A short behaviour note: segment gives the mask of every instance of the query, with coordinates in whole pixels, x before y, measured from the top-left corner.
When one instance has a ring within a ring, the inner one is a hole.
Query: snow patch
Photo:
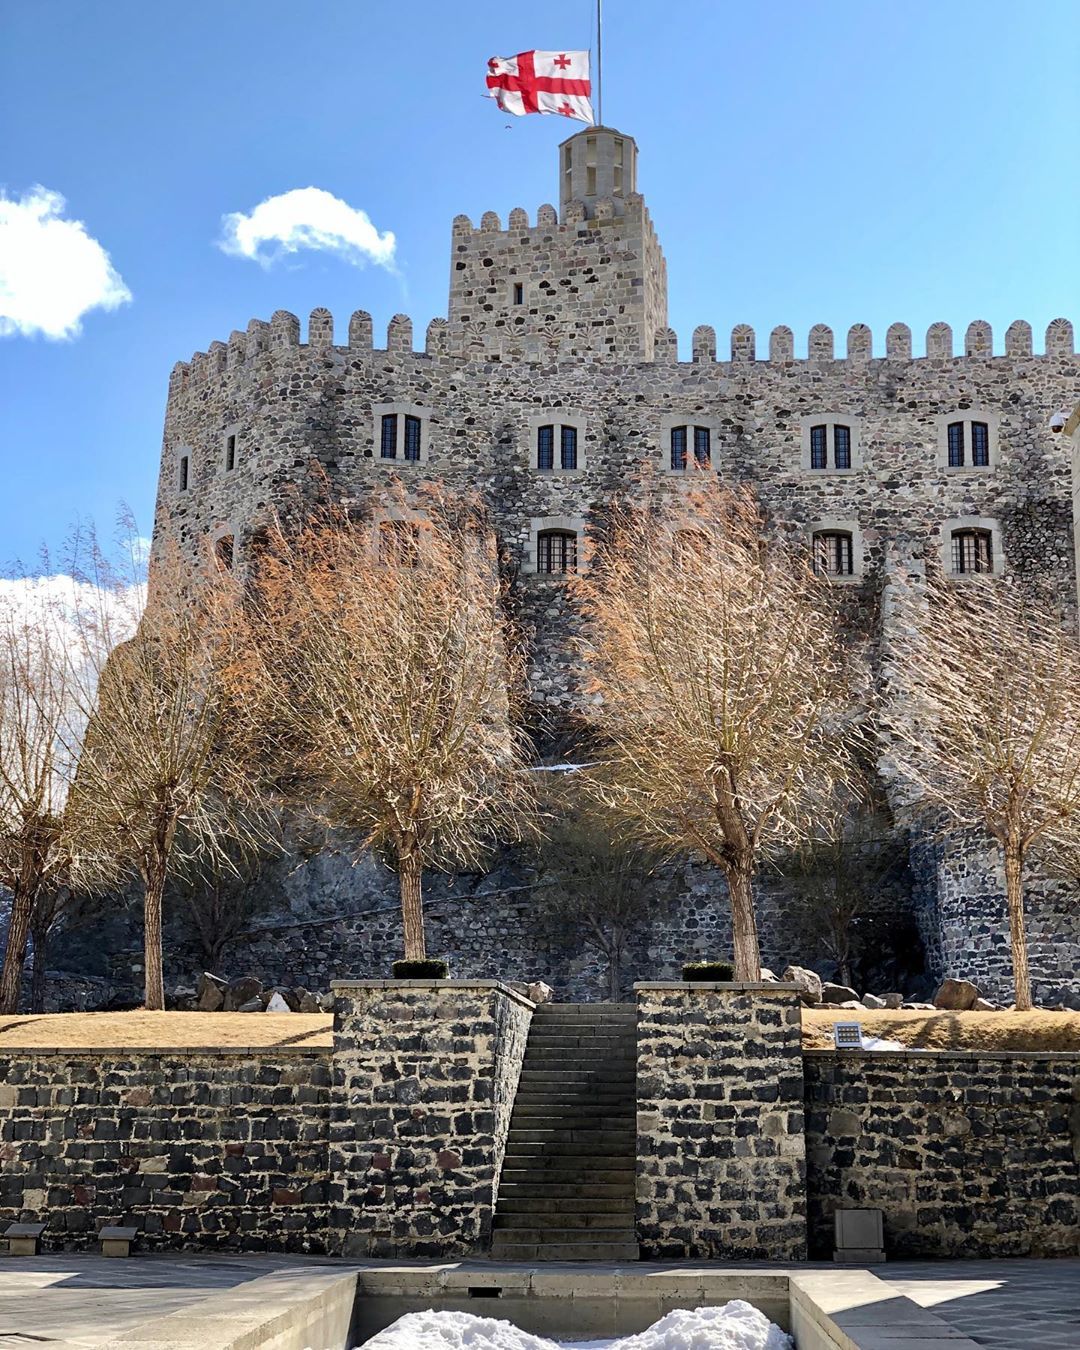
[[[792,1339],[749,1303],[736,1299],[721,1306],[672,1311],[642,1333],[614,1339],[567,1342],[558,1342],[523,1331],[509,1322],[460,1312],[439,1312],[432,1310],[405,1315],[365,1344],[365,1350],[794,1350]]]

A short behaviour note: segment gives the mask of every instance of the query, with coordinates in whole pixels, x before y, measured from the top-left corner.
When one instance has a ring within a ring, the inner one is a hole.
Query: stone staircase
[[[539,1005],[534,1013],[512,1114],[495,1215],[491,1257],[508,1261],[638,1260],[639,1252],[635,1234],[636,1090],[636,1010],[633,1004],[552,1004]]]

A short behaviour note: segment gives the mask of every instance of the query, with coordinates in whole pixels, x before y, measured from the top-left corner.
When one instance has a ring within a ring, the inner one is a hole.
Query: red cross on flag
[[[493,57],[488,61],[487,85],[489,94],[503,111],[519,116],[531,113],[556,114],[594,124],[590,98],[589,51],[550,52],[533,50],[509,58]]]

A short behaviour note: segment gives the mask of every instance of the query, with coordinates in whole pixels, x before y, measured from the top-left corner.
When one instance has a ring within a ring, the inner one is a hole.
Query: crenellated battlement
[[[1005,332],[1003,350],[995,352],[991,325],[982,319],[971,322],[965,331],[962,351],[957,351],[952,326],[940,321],[927,328],[922,354],[914,353],[911,330],[905,323],[893,323],[886,331],[884,353],[874,354],[871,328],[857,322],[847,330],[845,354],[837,356],[835,334],[827,324],[814,325],[807,334],[806,356],[796,356],[794,330],[783,324],[770,330],[766,357],[758,357],[755,329],[742,323],[731,330],[727,354],[719,355],[715,328],[701,324],[692,331],[690,362],[679,362],[677,332],[667,327],[655,331],[651,362],[658,365],[765,362],[784,365],[799,361],[864,363],[875,359],[891,361],[1017,358],[1067,358],[1076,355],[1073,323],[1058,317],[1046,327],[1041,352],[1034,351],[1032,326],[1024,320],[1014,321]],[[169,396],[213,378],[242,371],[264,354],[298,352],[347,355],[368,352],[445,359],[468,359],[469,353],[452,337],[447,319],[438,316],[429,322],[422,351],[415,350],[412,318],[396,313],[388,322],[384,346],[374,346],[372,317],[360,309],[349,318],[347,345],[336,345],[333,314],[325,308],[317,308],[309,315],[306,342],[301,341],[301,320],[289,311],[279,310],[268,321],[252,319],[246,330],[233,330],[227,343],[217,340],[185,362],[176,362],[170,375]],[[544,359],[539,350],[522,358],[534,364]]]

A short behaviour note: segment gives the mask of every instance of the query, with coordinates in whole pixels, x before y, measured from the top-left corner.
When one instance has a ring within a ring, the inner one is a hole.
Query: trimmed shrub
[[[729,982],[733,980],[734,974],[734,967],[732,963],[727,961],[699,961],[684,964],[682,968],[683,980],[689,982]]]
[[[449,966],[445,960],[437,959],[427,959],[425,960],[399,960],[394,962],[392,966],[393,978],[405,980],[419,979],[430,980],[447,979],[449,974]]]

